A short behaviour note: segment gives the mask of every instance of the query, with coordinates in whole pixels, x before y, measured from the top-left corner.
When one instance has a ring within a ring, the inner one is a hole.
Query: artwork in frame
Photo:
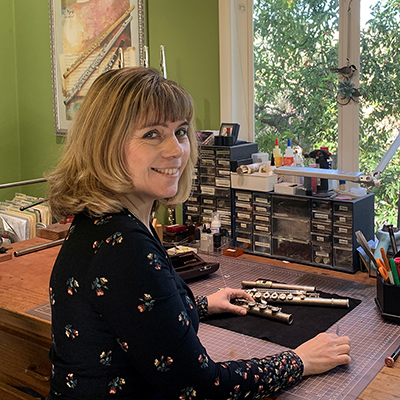
[[[144,0],[49,0],[50,14],[51,42],[52,73],[53,83],[53,104],[55,128],[55,134],[61,136],[65,135],[88,90],[95,79],[102,73],[115,68],[144,65],[145,25]]]

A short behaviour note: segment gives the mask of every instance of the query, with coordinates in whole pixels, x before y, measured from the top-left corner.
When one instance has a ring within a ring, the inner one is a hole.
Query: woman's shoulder
[[[116,230],[126,233],[130,231],[143,232],[144,234],[147,230],[141,222],[130,212],[124,209],[120,212],[107,214],[97,217],[90,216],[88,213],[83,212],[76,215],[71,225],[71,228],[75,227],[75,228],[95,230],[101,232],[108,232]]]

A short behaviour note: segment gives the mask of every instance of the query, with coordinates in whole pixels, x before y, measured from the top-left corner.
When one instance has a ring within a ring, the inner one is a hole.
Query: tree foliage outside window
[[[304,152],[309,152],[322,146],[328,146],[333,155],[334,169],[337,151],[338,107],[344,107],[337,102],[339,86],[337,74],[329,70],[338,66],[338,20],[339,0],[254,0],[254,50],[255,132],[260,151],[271,153],[277,137],[283,152],[287,139],[291,139],[293,147],[298,147]],[[400,0],[378,0],[371,10],[371,18],[361,32],[361,52],[359,74],[360,85],[359,92],[361,96],[350,101],[358,100],[360,104],[360,129],[359,170],[368,174],[374,170],[396,136],[400,121]],[[381,226],[385,221],[397,225],[397,203],[399,194],[400,148],[381,176],[381,187],[368,190],[375,191],[376,225]]]

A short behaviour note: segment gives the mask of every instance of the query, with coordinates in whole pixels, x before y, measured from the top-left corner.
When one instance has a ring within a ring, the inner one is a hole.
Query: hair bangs
[[[191,122],[193,117],[193,102],[191,96],[174,83],[171,86],[171,81],[163,80],[149,90],[143,93],[135,118],[135,128],[140,129],[149,126],[154,126],[168,122],[185,121]]]

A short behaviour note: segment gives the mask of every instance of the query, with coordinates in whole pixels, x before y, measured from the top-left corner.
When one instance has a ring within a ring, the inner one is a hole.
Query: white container
[[[266,161],[269,161],[269,157],[268,153],[253,153],[252,155],[252,159],[253,163],[261,163],[265,164]]]
[[[276,193],[289,194],[296,194],[297,189],[299,185],[296,183],[286,182],[282,182],[274,185],[274,190]]]
[[[258,191],[262,192],[273,191],[274,189],[274,185],[277,181],[277,174],[271,174],[257,173],[240,175],[231,171],[231,187],[235,189],[240,189]]]

